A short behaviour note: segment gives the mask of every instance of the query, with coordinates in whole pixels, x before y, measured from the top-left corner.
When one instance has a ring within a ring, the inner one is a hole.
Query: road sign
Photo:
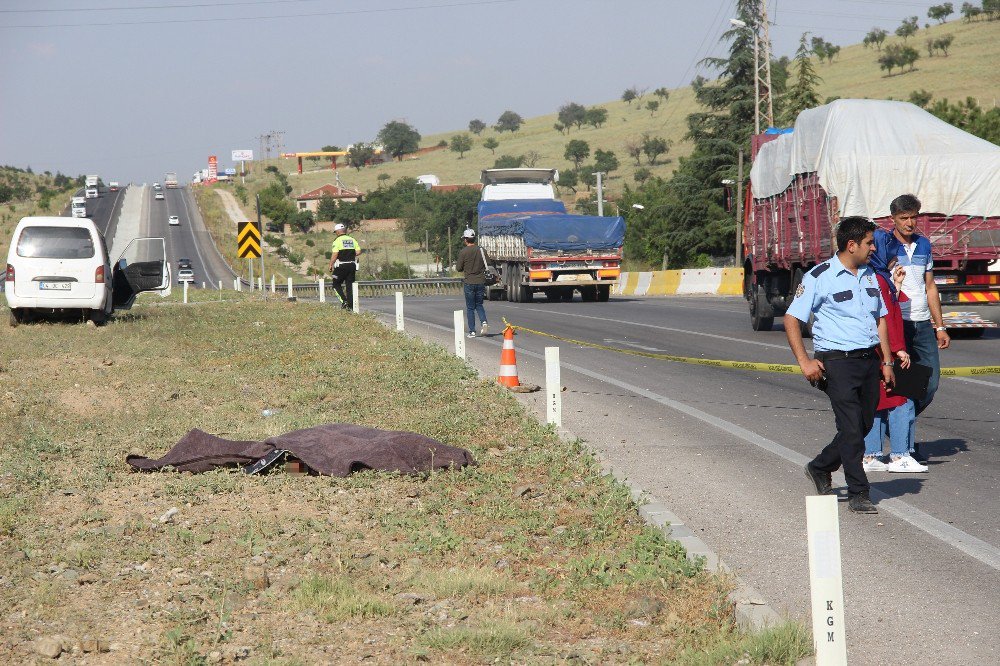
[[[261,256],[261,233],[257,225],[251,222],[241,222],[238,226],[237,242],[239,258],[257,258]]]
[[[231,159],[233,162],[244,161],[253,161],[253,150],[231,150]]]

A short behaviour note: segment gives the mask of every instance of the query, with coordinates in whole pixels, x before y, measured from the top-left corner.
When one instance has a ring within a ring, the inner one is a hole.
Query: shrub
[[[306,246],[310,247],[314,247],[315,246],[315,242],[311,239],[307,239],[305,242]]]

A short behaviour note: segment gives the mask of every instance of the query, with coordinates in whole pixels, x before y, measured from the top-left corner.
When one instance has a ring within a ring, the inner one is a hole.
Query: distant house
[[[449,192],[453,192],[464,189],[468,189],[477,191],[481,191],[483,187],[483,183],[473,183],[471,184],[456,184],[434,185],[429,188],[431,192],[437,192],[442,193]]]
[[[316,189],[296,197],[296,202],[297,210],[301,211],[308,210],[315,214],[317,212],[319,203],[323,196],[331,196],[338,204],[345,201],[351,203],[356,202],[362,198],[362,193],[358,191],[344,188],[330,184],[326,184]]]

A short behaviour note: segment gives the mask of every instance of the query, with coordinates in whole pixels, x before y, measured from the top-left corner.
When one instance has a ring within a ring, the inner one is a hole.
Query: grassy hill
[[[0,166],[0,236],[0,258],[6,262],[10,238],[17,223],[22,217],[36,215],[60,215],[62,210],[69,205],[73,192],[82,185],[81,177],[75,179],[58,174],[45,173],[34,173],[28,170],[9,166]]]
[[[536,165],[566,169],[573,165],[563,157],[566,142],[577,138],[588,142],[592,152],[598,149],[614,150],[622,165],[606,183],[611,197],[627,182],[632,182],[637,165],[625,154],[625,141],[645,133],[673,140],[672,150],[659,164],[649,166],[643,156],[642,164],[656,175],[667,176],[675,170],[678,157],[690,154],[691,143],[684,140],[687,115],[697,109],[691,87],[672,89],[669,100],[653,115],[643,107],[652,94],[630,105],[617,100],[598,105],[609,109],[608,123],[599,129],[588,127],[562,135],[552,127],[557,120],[555,113],[527,119],[519,132],[498,134],[490,128],[474,139],[474,148],[462,158],[447,149],[423,155],[419,158],[361,169],[340,168],[340,176],[346,184],[365,190],[377,188],[379,174],[386,173],[393,179],[435,173],[443,183],[477,183],[481,169],[491,167],[499,154],[520,155],[533,151],[540,155]],[[819,90],[821,97],[907,99],[913,90],[927,89],[938,99],[948,98],[954,101],[971,96],[988,109],[995,105],[1000,92],[1000,71],[996,66],[997,44],[1000,39],[1000,22],[978,21],[970,24],[957,20],[921,30],[907,42],[922,52],[914,71],[887,77],[877,64],[878,53],[861,45],[845,45],[833,64],[816,64],[816,71],[824,78]],[[305,162],[306,173],[299,177],[295,159],[279,159],[270,161],[289,175],[296,194],[333,181],[333,173],[318,162]],[[928,38],[937,38],[949,33],[955,36],[949,56],[928,57],[924,44]],[[431,146],[467,130],[463,129],[423,137],[422,146]],[[496,136],[500,144],[495,156],[482,146],[483,139]],[[903,41],[892,35],[885,44]],[[317,147],[299,146],[292,149],[311,150]],[[481,118],[489,124],[496,119]]]

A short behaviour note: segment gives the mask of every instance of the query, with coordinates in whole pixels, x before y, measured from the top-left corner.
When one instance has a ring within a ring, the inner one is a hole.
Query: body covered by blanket
[[[284,449],[320,474],[344,477],[353,472],[369,469],[407,473],[416,473],[476,464],[468,450],[446,445],[426,436],[404,431],[390,431],[348,424],[326,424],[283,434],[261,442],[225,440],[196,429],[191,430],[168,452],[159,460],[130,454],[125,461],[137,471],[154,471],[170,466],[180,471],[203,472],[222,466],[245,465],[256,461],[277,449]]]

